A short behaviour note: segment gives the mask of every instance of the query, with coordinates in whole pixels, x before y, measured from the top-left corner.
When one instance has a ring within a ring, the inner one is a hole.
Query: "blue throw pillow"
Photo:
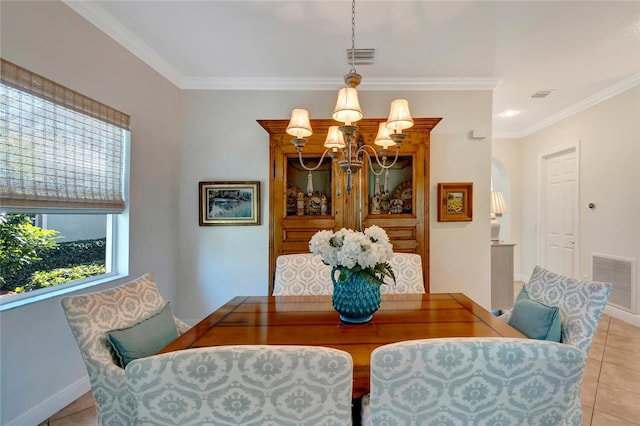
[[[561,338],[561,325],[559,308],[555,306],[548,306],[532,298],[527,292],[525,287],[523,287],[514,304],[508,323],[513,327],[531,339],[546,340],[551,341],[560,342]]]
[[[170,311],[169,302],[164,307],[147,318],[135,324],[128,327],[107,332],[107,338],[114,349],[120,365],[123,369],[132,360],[153,355],[172,341],[178,337],[178,333],[175,321]]]

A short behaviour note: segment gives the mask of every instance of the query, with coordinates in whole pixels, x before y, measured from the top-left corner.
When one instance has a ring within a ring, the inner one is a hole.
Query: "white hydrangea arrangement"
[[[395,284],[395,276],[389,262],[393,253],[393,248],[385,231],[377,225],[373,225],[361,232],[343,228],[335,232],[327,230],[318,231],[311,239],[309,245],[311,252],[316,255],[321,255],[323,262],[333,268],[332,272],[336,270],[340,271],[340,279],[346,281],[351,274],[357,274],[372,284],[384,284],[384,278],[388,276],[392,278]]]

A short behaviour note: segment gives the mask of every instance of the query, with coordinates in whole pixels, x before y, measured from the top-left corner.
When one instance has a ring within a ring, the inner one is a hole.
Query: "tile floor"
[[[640,357],[640,328],[604,314],[591,348],[584,376],[582,398],[584,425],[599,426],[617,426],[640,425]],[[96,424],[96,416],[91,393],[89,392],[38,426],[87,426]]]

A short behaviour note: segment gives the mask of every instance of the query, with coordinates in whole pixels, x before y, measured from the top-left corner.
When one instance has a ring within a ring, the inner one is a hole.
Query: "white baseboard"
[[[44,421],[83,395],[91,389],[88,374],[85,377],[79,380],[43,401],[39,404],[33,407],[20,416],[9,421],[5,426],[30,426],[37,425]]]
[[[639,328],[640,326],[640,316],[633,314],[607,304],[604,310],[604,313],[609,315],[614,318],[619,319]]]

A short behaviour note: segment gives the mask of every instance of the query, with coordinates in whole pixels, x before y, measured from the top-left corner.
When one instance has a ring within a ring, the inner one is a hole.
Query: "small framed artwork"
[[[438,183],[438,200],[439,204],[437,214],[437,220],[441,222],[472,221],[472,192],[473,182],[460,182],[458,183]]]
[[[199,226],[232,225],[260,225],[260,181],[209,182],[199,182]]]

